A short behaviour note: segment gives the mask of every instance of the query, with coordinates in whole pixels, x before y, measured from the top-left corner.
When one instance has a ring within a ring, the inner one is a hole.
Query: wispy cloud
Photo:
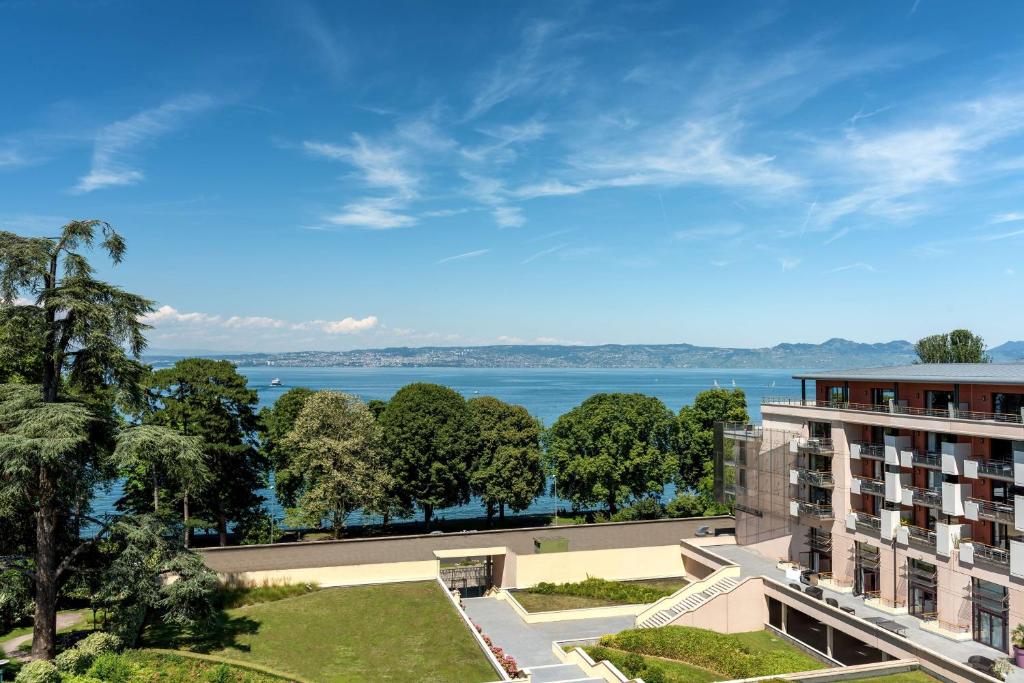
[[[507,206],[498,206],[492,211],[496,223],[502,228],[520,227],[527,222],[519,207]]]
[[[874,267],[867,263],[861,262],[857,262],[836,267],[826,271],[826,273],[836,273],[854,270],[874,271]]]
[[[993,224],[998,224],[1012,222],[1024,221],[1024,212],[1007,212],[993,216],[990,222]]]
[[[681,241],[685,241],[709,239],[714,239],[738,235],[744,230],[741,225],[721,225],[719,226],[711,226],[679,230],[673,233],[673,239]]]
[[[538,251],[530,255],[522,261],[523,264],[527,264],[545,256],[555,253],[569,246],[565,244],[560,245],[555,246],[542,250]]]
[[[155,138],[168,132],[180,124],[185,117],[210,108],[215,104],[212,97],[202,94],[192,94],[170,100],[157,107],[142,111],[126,119],[107,125],[96,134],[90,172],[80,178],[74,190],[81,194],[109,187],[131,185],[143,181],[144,172],[134,167],[132,154]]]
[[[1016,230],[1000,233],[984,235],[977,237],[978,241],[987,242],[1003,240],[1024,235],[1024,228]]]
[[[401,203],[395,199],[387,198],[369,198],[356,202],[346,204],[340,212],[326,216],[325,220],[332,225],[342,227],[350,227],[374,230],[385,230],[410,227],[418,222],[414,216],[401,212]]]
[[[802,263],[802,259],[794,257],[780,257],[778,261],[783,271],[790,271],[795,269]]]
[[[492,250],[488,249],[480,249],[446,257],[437,261],[437,264],[443,264],[455,261],[470,259],[488,254]]]
[[[417,195],[420,177],[408,167],[408,153],[403,149],[370,142],[361,134],[352,134],[352,145],[339,145],[315,141],[305,141],[302,147],[311,154],[329,159],[347,162],[360,171],[362,179],[368,187],[392,189],[400,198],[411,199]]]
[[[293,24],[307,40],[313,52],[333,80],[340,81],[347,75],[352,60],[349,52],[345,47],[338,33],[338,28],[329,25],[327,21],[312,3],[301,0],[295,0],[285,5],[292,11]]]

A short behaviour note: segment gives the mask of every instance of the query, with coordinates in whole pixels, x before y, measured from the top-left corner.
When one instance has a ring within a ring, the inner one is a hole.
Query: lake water
[[[746,393],[749,413],[753,421],[759,421],[761,398],[766,395],[799,396],[799,380],[792,380],[793,370],[715,369],[517,369],[409,368],[321,368],[253,367],[238,370],[248,378],[250,387],[258,391],[260,407],[272,405],[281,394],[294,387],[348,392],[365,400],[388,399],[401,387],[413,382],[430,382],[448,386],[468,397],[491,395],[507,402],[523,405],[546,426],[593,394],[601,392],[638,392],[658,397],[674,412],[693,401],[697,393],[718,385],[725,388],[738,387]],[[484,505],[475,499],[467,505],[435,511],[439,519],[461,519],[482,516]],[[526,514],[551,513],[557,506],[568,509],[569,502],[547,495],[537,499]],[[97,512],[109,511],[121,494],[121,487],[115,483],[108,491],[100,491],[94,504]],[[264,491],[268,513],[280,520],[284,514],[270,490]],[[350,517],[349,524],[357,524],[364,520],[358,513]],[[675,496],[674,488],[670,485],[665,492],[665,499]],[[284,386],[270,387],[272,378],[279,378]]]

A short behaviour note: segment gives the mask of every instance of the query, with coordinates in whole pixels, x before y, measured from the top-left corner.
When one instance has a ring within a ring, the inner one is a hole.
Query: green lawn
[[[178,645],[244,662],[255,663],[314,681],[336,682],[363,681],[419,681],[435,683],[480,683],[498,678],[452,605],[434,581],[325,589],[290,598],[229,610],[218,634],[201,642]],[[150,643],[165,647],[168,634],[151,634]]]
[[[661,669],[665,676],[665,683],[713,683],[721,680],[722,676],[711,671],[687,664],[682,662],[640,655],[645,667],[656,667]],[[598,661],[606,659],[626,674],[629,668],[627,658],[629,654],[623,651],[599,646],[587,646],[583,648],[594,660]],[[643,677],[643,669],[630,671],[629,675]]]
[[[914,671],[871,678],[857,679],[856,683],[937,683],[937,680],[919,669]]]
[[[531,588],[515,591],[514,596],[527,612],[541,612],[632,604],[647,604],[677,591],[688,583],[684,578],[671,578],[636,581],[608,581],[591,578],[581,582],[558,584],[543,583]]]
[[[679,626],[667,626],[656,629],[629,629],[614,635],[602,637],[599,644],[606,647],[645,656],[671,660],[716,673],[727,678],[742,678],[777,675],[824,668],[823,664],[768,630],[736,634],[722,634],[710,630]]]

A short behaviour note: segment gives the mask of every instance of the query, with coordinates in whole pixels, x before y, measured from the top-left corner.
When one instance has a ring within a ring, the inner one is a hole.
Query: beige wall
[[[515,588],[527,588],[544,581],[555,583],[582,581],[589,576],[612,580],[636,579],[675,576],[683,576],[685,572],[679,545],[676,545],[527,555],[517,555],[515,563]]]
[[[717,595],[693,611],[685,612],[670,624],[678,626],[690,626],[712,630],[722,633],[739,633],[763,630],[769,618],[764,592],[763,581],[760,577],[753,577],[744,581],[731,591]]]
[[[227,581],[235,581],[246,585],[316,583],[323,587],[332,587],[436,579],[439,573],[438,560],[427,561],[389,563],[296,569],[257,571],[232,574],[221,574],[221,579]]]

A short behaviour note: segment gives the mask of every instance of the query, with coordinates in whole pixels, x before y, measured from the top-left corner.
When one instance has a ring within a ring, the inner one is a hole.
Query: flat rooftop
[[[809,380],[839,380],[938,383],[1024,385],[1024,363],[949,363],[947,364],[921,364],[816,372],[793,375],[794,379]]]

